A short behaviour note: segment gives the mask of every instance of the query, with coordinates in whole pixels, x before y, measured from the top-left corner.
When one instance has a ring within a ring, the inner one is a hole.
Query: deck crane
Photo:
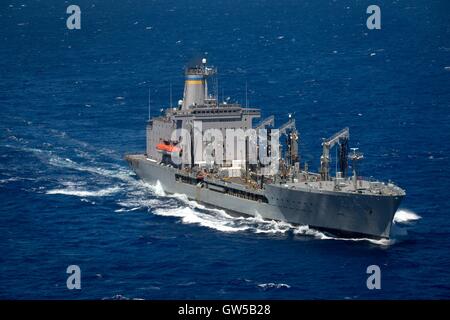
[[[298,134],[296,128],[295,121],[296,120],[290,117],[289,121],[282,125],[278,130],[278,136],[282,135],[286,135],[287,145],[287,156],[286,158],[287,162],[283,167],[285,172],[289,171],[285,166],[285,165],[290,166],[298,161]],[[257,131],[261,129],[268,125],[273,125],[273,117],[269,117],[261,122],[261,124],[256,127]],[[271,141],[270,143],[271,135],[269,129],[267,135],[267,156],[271,157]],[[262,188],[264,177],[265,176],[261,175],[261,188]],[[261,166],[265,166],[260,163],[259,164]]]
[[[273,115],[267,118],[266,118],[259,123],[255,128],[255,131],[256,129],[258,136],[259,134],[259,130],[263,129],[268,126],[274,127],[274,121],[275,119]],[[267,139],[265,144],[258,143],[258,146],[262,146],[265,150],[261,151],[265,152],[266,156],[270,156],[270,129],[268,129],[267,132]],[[259,159],[259,151],[258,153],[258,161]],[[258,137],[259,140],[259,136]]]
[[[349,129],[350,128],[346,127],[332,136],[331,138],[324,140],[322,144],[323,148],[323,153],[321,157],[321,167],[320,171],[322,180],[326,181],[330,179],[329,174],[330,153],[330,149],[338,142],[340,146],[340,156],[341,160],[340,163],[341,169],[340,167],[341,172],[345,174],[347,170],[347,154],[349,134]]]
[[[265,128],[267,126],[274,126],[274,117],[273,115],[267,118],[262,121],[261,122],[255,129],[258,130]]]
[[[279,135],[285,134],[287,141],[286,146],[287,144],[287,155],[286,160],[287,158],[288,165],[292,165],[298,162],[298,133],[296,129],[295,119],[291,118],[291,115],[289,115],[290,119],[287,123],[283,124],[279,129]]]

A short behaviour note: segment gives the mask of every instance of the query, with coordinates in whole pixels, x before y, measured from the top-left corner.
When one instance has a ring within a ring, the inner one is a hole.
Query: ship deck
[[[334,192],[354,194],[378,195],[383,196],[403,196],[404,192],[402,189],[390,183],[386,183],[377,181],[371,181],[358,179],[355,185],[351,178],[343,180],[335,180],[334,178],[330,181],[317,181],[305,180],[297,182],[287,182],[283,184],[285,188],[313,191]]]
[[[347,194],[375,195],[382,196],[405,196],[405,191],[393,184],[376,181],[372,181],[361,179],[356,180],[356,187],[351,178],[333,178],[329,181],[324,181],[320,180],[320,174],[308,172],[301,172],[298,179],[288,181],[280,179],[276,181],[267,178],[266,183],[277,187],[310,192],[338,193]],[[232,188],[244,192],[248,192],[259,195],[264,195],[264,191],[254,180],[237,177],[221,178],[213,174],[206,174],[202,180],[206,183],[220,187]],[[171,169],[177,176],[192,180],[192,184],[197,183],[197,178],[195,174],[186,169],[180,169],[166,165],[162,165]],[[161,165],[157,161],[150,159],[144,154],[130,154],[125,157],[137,160],[148,161],[156,165]]]

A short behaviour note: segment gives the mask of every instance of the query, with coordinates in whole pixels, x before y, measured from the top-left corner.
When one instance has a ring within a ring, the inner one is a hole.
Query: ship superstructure
[[[179,100],[177,106],[168,106],[162,115],[148,120],[147,127],[147,144],[145,153],[127,155],[126,159],[140,178],[151,183],[159,182],[168,193],[185,193],[189,198],[236,213],[306,225],[338,235],[388,239],[393,217],[405,193],[402,189],[391,183],[376,182],[365,180],[358,176],[358,163],[364,156],[355,149],[349,153],[349,129],[345,128],[322,143],[322,153],[319,173],[310,172],[307,164],[301,165],[298,147],[299,134],[296,129],[295,118],[290,114],[287,123],[275,128],[275,118],[271,116],[255,124],[261,116],[261,110],[226,101],[219,102],[217,91],[217,69],[206,65],[206,58],[197,64],[186,68],[183,99]],[[334,178],[330,173],[330,149],[337,148],[337,167]],[[349,175],[349,161],[353,170]]]

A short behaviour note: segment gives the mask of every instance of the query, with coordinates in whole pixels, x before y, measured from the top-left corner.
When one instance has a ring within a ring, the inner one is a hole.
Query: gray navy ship
[[[127,154],[125,158],[137,175],[146,182],[153,184],[160,183],[165,192],[183,194],[189,198],[212,207],[220,208],[230,213],[251,216],[308,226],[337,236],[380,239],[389,238],[393,217],[405,194],[404,190],[391,183],[368,180],[358,176],[358,164],[364,157],[356,148],[349,149],[349,129],[345,128],[322,142],[322,153],[319,172],[310,172],[306,163],[301,165],[298,147],[299,135],[297,131],[294,117],[290,114],[287,122],[276,129],[273,115],[259,122],[261,113],[259,109],[230,102],[226,98],[219,102],[217,69],[206,64],[206,58],[185,68],[185,81],[183,98],[177,104],[161,110],[161,115],[148,120],[146,131],[146,152],[141,154]],[[205,138],[208,132],[220,133],[226,137],[230,129],[238,132],[236,139],[244,143],[230,146],[229,141],[213,144],[214,139]],[[336,171],[332,177],[330,169],[331,148],[336,148]],[[266,143],[256,143],[256,158],[250,151],[254,141]],[[234,155],[232,157],[217,157],[221,152]],[[274,136],[281,141],[273,147]],[[250,134],[246,135],[249,131],[257,134],[256,138]]]

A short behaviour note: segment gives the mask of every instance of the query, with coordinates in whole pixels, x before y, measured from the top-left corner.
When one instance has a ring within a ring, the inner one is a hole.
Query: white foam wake
[[[97,164],[94,166],[86,165],[78,163],[68,158],[62,158],[55,155],[51,155],[48,161],[49,164],[57,167],[66,168],[86,172],[103,176],[110,178],[115,178],[121,180],[125,182],[130,182],[135,179],[131,178],[132,173],[128,170],[124,169],[123,167],[110,165],[113,167],[110,169],[105,169],[101,164]]]
[[[413,212],[409,210],[405,209],[400,209],[395,213],[393,221],[396,223],[410,223],[418,220],[422,217]]]
[[[395,243],[395,239],[381,239],[359,238],[352,238],[336,237],[317,230],[313,229],[308,226],[298,226],[294,229],[293,233],[297,235],[311,236],[315,238],[315,239],[324,240],[346,241],[355,242],[369,242],[376,245],[383,246],[387,246],[391,245]]]
[[[55,189],[49,190],[45,193],[48,194],[52,195],[56,194],[67,195],[82,197],[97,197],[108,196],[118,192],[121,189],[118,187],[113,187],[97,190],[85,190],[75,189],[72,187],[68,187],[70,188],[60,189]]]
[[[291,288],[291,286],[287,284],[281,283],[261,283],[263,284],[258,284],[258,287],[264,291],[272,289],[287,289]]]
[[[178,217],[181,218],[182,223],[189,224],[196,224],[213,229],[224,232],[233,232],[242,231],[248,229],[245,226],[239,227],[233,224],[233,222],[229,220],[227,222],[227,218],[220,219],[220,217],[211,214],[198,212],[188,206],[183,208],[177,208],[167,209],[163,208],[154,210],[153,213],[157,215],[164,216]]]

